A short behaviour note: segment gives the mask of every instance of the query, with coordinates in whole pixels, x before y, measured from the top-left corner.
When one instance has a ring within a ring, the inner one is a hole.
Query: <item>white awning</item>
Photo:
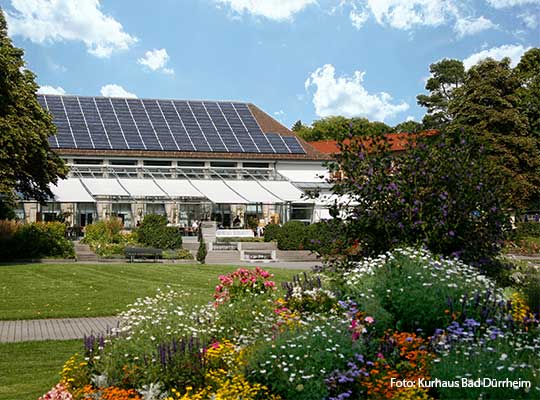
[[[129,197],[129,193],[121,186],[117,179],[99,178],[82,178],[81,180],[84,186],[86,186],[92,195],[97,196],[124,196]]]
[[[324,183],[329,175],[329,171],[320,165],[309,165],[287,164],[278,164],[277,169],[278,173],[284,176],[289,180],[293,182],[318,183]]]
[[[94,199],[88,192],[81,183],[79,179],[69,178],[71,179],[59,180],[57,185],[51,185],[51,190],[54,195],[54,202],[70,203],[87,202],[95,203]]]
[[[271,193],[267,189],[260,185],[257,181],[239,180],[225,180],[225,183],[236,192],[246,199],[251,203],[260,203],[269,204],[282,203],[282,200]]]
[[[249,202],[230,188],[221,180],[191,180],[191,182],[195,188],[214,203],[223,204],[247,204]]]
[[[129,192],[132,197],[168,197],[168,195],[160,189],[152,179],[119,179],[120,184]]]
[[[155,181],[162,190],[166,192],[169,196],[174,197],[191,197],[200,198],[205,196],[201,193],[191,184],[189,180],[183,179],[156,179]]]
[[[278,197],[284,201],[288,202],[303,203],[313,203],[313,200],[309,199],[303,198],[304,193],[289,182],[287,181],[259,181],[260,185],[262,186]]]

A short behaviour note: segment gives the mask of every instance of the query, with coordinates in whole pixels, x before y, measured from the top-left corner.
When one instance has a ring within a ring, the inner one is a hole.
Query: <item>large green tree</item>
[[[25,67],[22,49],[14,47],[7,33],[7,25],[2,11],[0,8],[0,202],[5,204],[9,202],[17,193],[28,198],[33,198],[42,202],[52,195],[48,185],[57,182],[58,178],[64,178],[67,170],[61,158],[51,151],[48,142],[48,137],[55,134],[56,130],[51,117],[40,105],[37,100],[36,93],[38,86],[35,82],[35,75]]]
[[[533,48],[526,52],[522,57],[519,63],[514,70],[516,76],[520,83],[520,87],[518,91],[519,103],[519,109],[527,118],[529,122],[531,133],[538,138],[540,138],[540,48]]]
[[[387,133],[394,132],[393,128],[381,122],[375,121],[372,122],[365,118],[349,118],[341,116],[332,116],[323,118],[312,123],[311,127],[296,124],[293,128],[299,135],[307,141],[330,140],[341,140],[347,137],[351,134],[354,136],[364,136],[381,135]]]
[[[509,185],[509,196],[511,204],[516,208],[525,208],[537,203],[540,196],[540,150],[538,137],[532,134],[528,117],[521,109],[522,100],[520,95],[523,85],[517,74],[510,68],[510,59],[506,58],[501,61],[487,59],[472,67],[467,71],[463,84],[454,90],[448,105],[448,112],[453,118],[449,126],[450,131],[464,129],[473,132],[485,146],[490,157],[497,167],[498,172],[505,177]]]
[[[453,59],[444,59],[436,63],[430,65],[430,70],[431,76],[427,81],[425,87],[429,94],[422,94],[417,96],[418,104],[427,108],[427,112],[423,119],[423,124],[425,128],[432,129],[430,128],[440,129],[446,126],[451,122],[453,118],[449,111],[448,106],[449,102],[454,98],[454,91],[462,85],[465,78],[465,69],[462,61]]]

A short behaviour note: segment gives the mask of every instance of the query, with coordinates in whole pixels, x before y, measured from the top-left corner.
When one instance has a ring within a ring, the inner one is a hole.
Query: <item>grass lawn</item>
[[[218,275],[233,271],[235,267],[212,265],[138,263],[138,264],[33,264],[0,265],[0,319],[28,319],[70,317],[114,316],[137,298],[155,294],[158,287],[164,289],[168,285],[175,289],[182,289],[194,293],[193,302],[209,302],[214,289],[218,282]],[[302,271],[268,268],[274,275],[277,283],[287,280]]]
[[[66,360],[75,353],[82,351],[82,340],[72,340],[68,341],[49,341],[0,344],[0,400],[35,400],[47,391],[59,381],[59,373]]]

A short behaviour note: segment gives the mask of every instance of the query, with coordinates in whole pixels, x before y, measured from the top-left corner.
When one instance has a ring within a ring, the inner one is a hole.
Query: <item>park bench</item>
[[[153,258],[154,262],[158,262],[157,261],[162,255],[162,249],[151,248],[131,247],[126,247],[124,251],[126,257],[132,262],[139,258],[145,259],[148,258]]]

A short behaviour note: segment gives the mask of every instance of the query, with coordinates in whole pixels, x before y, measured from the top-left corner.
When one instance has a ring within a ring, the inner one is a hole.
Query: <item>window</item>
[[[109,163],[111,165],[118,165],[129,166],[133,166],[137,165],[137,160],[110,160]]]
[[[170,166],[172,165],[171,161],[153,160],[146,160],[142,163],[144,163],[144,166]]]
[[[79,165],[99,165],[103,164],[103,160],[99,159],[74,159],[74,164]]]
[[[265,169],[270,168],[270,164],[269,163],[257,162],[244,162],[243,165],[244,168],[254,168]]]
[[[232,162],[223,162],[219,161],[221,162],[212,162],[210,163],[211,167],[224,168],[236,168],[237,164],[238,163]]]
[[[204,167],[205,165],[204,161],[178,161],[177,163],[178,167]]]

